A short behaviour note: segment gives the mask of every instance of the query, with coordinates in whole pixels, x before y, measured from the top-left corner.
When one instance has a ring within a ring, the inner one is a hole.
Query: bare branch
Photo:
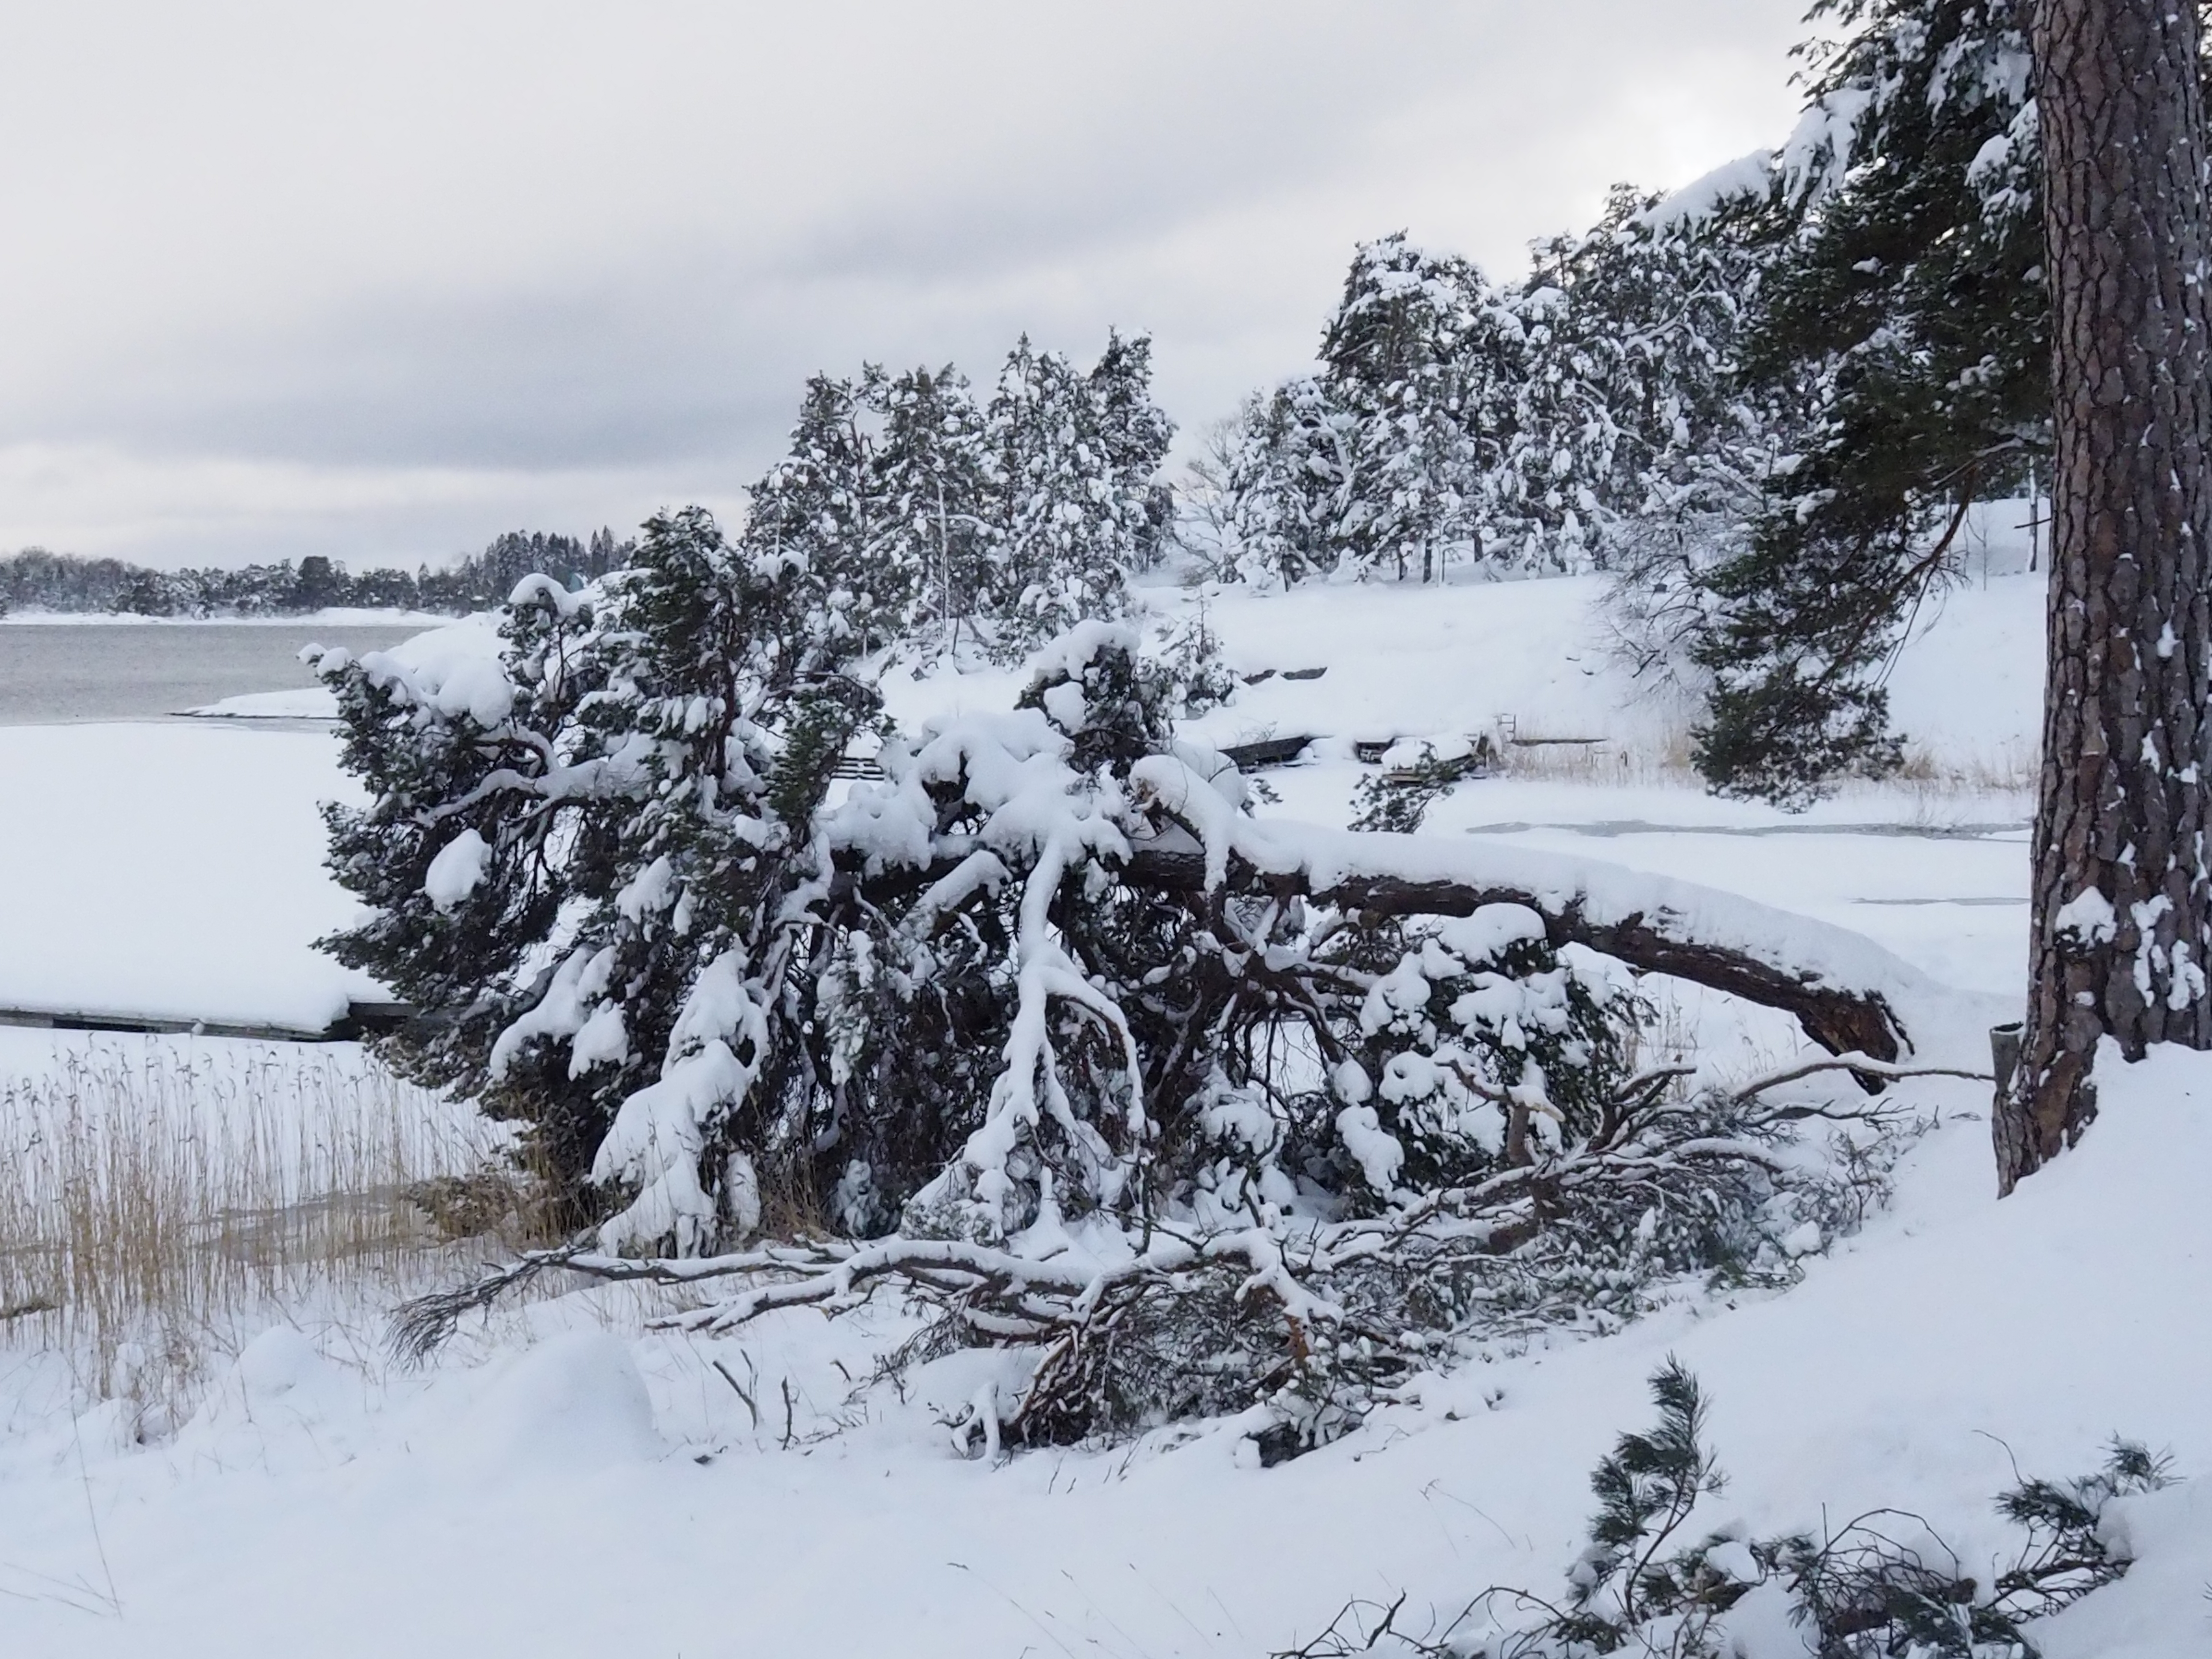
[[[1759,1076],[1736,1089],[1731,1097],[1737,1104],[1746,1103],[1769,1089],[1817,1073],[1842,1070],[1886,1080],[1924,1077],[1949,1077],[1988,1083],[1993,1081],[1990,1073],[1956,1067],[1902,1065],[1880,1060],[1863,1053],[1847,1053],[1808,1059]]]

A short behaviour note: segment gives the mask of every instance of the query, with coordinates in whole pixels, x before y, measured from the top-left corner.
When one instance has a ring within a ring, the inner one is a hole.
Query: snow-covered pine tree
[[[2057,438],[2041,780],[2033,842],[2031,997],[2012,1065],[2002,1062],[1993,1133],[2002,1192],[2075,1142],[2097,1114],[2094,1064],[2108,1041],[2132,1061],[2157,1042],[2212,1049],[2212,918],[2203,770],[2212,764],[2212,615],[2208,615],[2206,548],[2212,537],[2212,323],[2203,278],[2212,252],[2202,11],[2108,0],[2054,0],[2036,11],[2055,345],[2051,376]]]
[[[1000,537],[993,552],[993,596],[998,653],[1018,659],[1081,621],[1120,615],[1127,574],[1152,557],[1163,521],[1153,480],[1173,428],[1149,398],[1149,342],[1124,343],[1116,335],[1097,368],[1085,378],[1059,354],[1034,349],[1025,336],[1009,356],[985,417],[998,504]]]
[[[1113,481],[1113,508],[1117,525],[1127,539],[1131,568],[1140,570],[1153,567],[1161,558],[1174,519],[1174,491],[1158,477],[1175,439],[1176,425],[1152,397],[1152,338],[1144,333],[1127,337],[1110,328],[1107,345],[1087,377],[1095,430]]]
[[[370,908],[362,921],[319,943],[345,964],[370,973],[416,1008],[433,1012],[385,1046],[403,1074],[431,1088],[454,1087],[477,1097],[491,1116],[525,1121],[532,1159],[556,1193],[572,1194],[587,1170],[605,1124],[605,1109],[562,1066],[513,1068],[495,1081],[485,1065],[491,1047],[513,1015],[549,989],[541,947],[574,891],[575,868],[558,850],[565,842],[596,846],[606,838],[605,809],[589,790],[574,790],[555,810],[517,814],[514,802],[534,797],[550,779],[609,770],[608,760],[556,744],[573,728],[577,703],[602,684],[591,637],[597,607],[590,598],[568,605],[550,597],[546,605],[514,611],[504,620],[505,666],[412,667],[386,653],[322,653],[316,671],[337,696],[343,737],[342,763],[369,797],[368,806],[325,805],[332,876]]]
[[[866,374],[869,403],[880,421],[881,433],[873,462],[874,490],[882,505],[883,527],[869,554],[870,562],[902,574],[888,580],[906,596],[899,623],[907,638],[933,637],[947,650],[957,650],[962,634],[990,604],[991,560],[1001,538],[983,418],[966,379],[949,363],[933,370],[923,366],[893,377],[874,368]]]
[[[1328,530],[1346,509],[1346,489],[1351,477],[1349,422],[1317,380],[1307,376],[1248,399],[1226,442],[1221,514],[1224,544],[1218,566],[1224,578],[1285,588],[1335,569],[1340,550]]]
[[[1675,204],[1622,186],[1613,191],[1601,221],[1583,236],[1557,238],[1536,249],[1535,270],[1511,302],[1527,332],[1526,362],[1510,419],[1492,516],[1498,535],[1517,507],[1542,567],[1619,568],[1661,536],[1683,537],[1721,501],[1743,501],[1741,446],[1766,425],[1731,387],[1742,316],[1757,292],[1760,261],[1739,232],[1739,216]]]
[[[866,649],[882,645],[907,629],[924,576],[915,551],[899,538],[883,497],[880,459],[869,429],[874,387],[818,374],[808,380],[786,453],[750,490],[745,539],[757,549],[804,559],[829,590],[851,594],[846,613]]]
[[[1089,487],[1104,459],[1097,447],[1079,377],[1064,356],[1035,349],[1024,335],[1008,355],[987,410],[987,440],[994,469],[1000,538],[994,550],[990,593],[1000,652],[1019,659],[1088,613],[1113,614],[1119,611],[1122,569],[1094,558],[1098,523]]]
[[[1357,249],[1338,307],[1323,334],[1322,380],[1331,404],[1348,417],[1349,474],[1330,532],[1363,571],[1429,581],[1441,575],[1445,562],[1474,535],[1469,493],[1498,452],[1499,434],[1480,430],[1478,422],[1498,406],[1490,386],[1499,375],[1495,305],[1480,274],[1464,260],[1418,250],[1401,232]],[[1509,325],[1507,349],[1519,343]]]
[[[1014,708],[955,717],[884,744],[884,778],[827,802],[833,763],[873,700],[839,672],[856,645],[838,597],[802,559],[749,541],[733,549],[696,508],[650,523],[634,567],[578,595],[538,579],[516,592],[501,663],[438,678],[380,658],[328,660],[371,807],[333,817],[338,873],[378,914],[333,945],[422,1007],[401,1063],[479,1095],[553,1152],[588,1224],[568,1248],[526,1259],[481,1294],[551,1265],[617,1277],[668,1272],[632,1256],[720,1255],[696,1274],[770,1277],[694,1321],[717,1328],[771,1306],[836,1299],[891,1274],[948,1297],[933,1341],[1030,1344],[1037,1369],[1017,1403],[973,1426],[1040,1442],[1122,1431],[1168,1416],[1261,1407],[1290,1449],[1338,1432],[1470,1321],[1633,1313],[1664,1279],[1729,1260],[1753,1274],[1789,1273],[1779,1237],[1863,1203],[1820,1166],[1761,1150],[1792,1133],[1751,1086],[1670,1098],[1680,1068],[1631,1071],[1633,988],[1578,934],[1773,1000],[1850,1047],[1896,1041],[1885,1004],[1718,943],[1592,920],[1581,897],[1500,887],[1493,871],[1440,879],[1432,848],[1253,823],[1236,769],[1171,735],[1175,687],[1126,625],[1088,620],[1038,654]],[[436,1301],[414,1328],[431,1337],[480,1294]],[[783,1194],[786,1242],[746,1251]]]
[[[325,943],[430,1015],[389,1046],[407,1075],[475,1093],[494,1115],[521,1121],[529,1148],[561,1195],[599,1214],[607,1243],[692,1250],[757,1223],[762,1175],[802,1180],[811,1173],[803,1002],[793,968],[812,941],[809,903],[826,892],[830,872],[811,826],[846,736],[872,712],[872,698],[838,672],[858,643],[838,601],[799,556],[727,544],[708,514],[695,507],[649,520],[632,567],[576,595],[543,576],[525,580],[507,611],[503,659],[432,673],[383,654],[326,653],[319,666],[347,722],[346,764],[368,787],[368,808],[329,808],[334,874],[374,908],[370,919]]]
[[[607,1066],[616,1107],[590,1173],[594,1183],[624,1206],[599,1229],[609,1245],[696,1250],[757,1228],[763,1177],[785,1186],[811,1180],[815,1130],[803,962],[821,943],[817,905],[826,897],[832,871],[812,824],[839,757],[878,705],[873,693],[842,674],[860,643],[844,613],[847,599],[799,557],[747,538],[733,548],[701,508],[649,521],[637,566],[620,585],[605,633],[606,688],[579,713],[601,751],[642,750],[643,792],[600,856],[594,913],[582,918],[556,977],[574,971],[575,1005],[543,1002],[502,1033],[489,1066],[536,1041],[566,1048],[571,1075]]]
[[[1969,504],[2009,490],[2049,441],[2048,337],[2030,59],[2017,0],[1819,0],[1811,15],[1838,34],[1811,50],[1811,99],[1803,122],[1774,163],[1771,204],[1781,228],[1744,345],[1742,374],[1754,393],[1814,381],[1816,410],[1794,465],[1771,483],[1747,545],[1708,575],[1714,614],[1694,653],[1711,679],[1709,715],[1696,740],[1698,767],[1717,790],[1800,804],[1844,770],[1882,771],[1898,762],[1881,675],[1911,611],[1951,569],[1948,556]]]
[[[1655,213],[1652,200],[1622,190],[1588,236],[1558,239],[1539,249],[1536,270],[1517,289],[1494,292],[1466,262],[1413,249],[1401,234],[1359,248],[1325,336],[1321,374],[1249,402],[1229,444],[1224,480],[1230,573],[1288,583],[1347,562],[1359,570],[1435,578],[1447,558],[1464,556],[1500,573],[1548,573],[1610,565],[1654,515],[1681,516],[1711,491],[1700,455],[1740,444],[1744,406],[1724,391],[1753,263],[1735,233],[1708,236]]]

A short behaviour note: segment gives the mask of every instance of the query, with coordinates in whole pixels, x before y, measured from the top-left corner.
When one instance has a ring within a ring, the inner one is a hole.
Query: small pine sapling
[[[1406,1656],[1407,1659],[1583,1659],[1619,1653],[1653,1659],[1714,1659],[1743,1651],[1729,1615],[1755,1590],[1778,1589],[1810,1659],[2036,1659],[2029,1626],[2125,1575],[2130,1560],[2111,1543],[2105,1523],[2112,1503],[2170,1486],[2167,1462],[2134,1443],[2115,1440],[2100,1470],[2066,1481],[2026,1479],[1998,1498],[1997,1511],[2028,1534],[2014,1563],[1986,1586],[1965,1573],[1956,1555],[1920,1517],[1893,1509],[1867,1512],[1819,1542],[1807,1534],[1753,1540],[1724,1530],[1668,1553],[1703,1497],[1722,1491],[1724,1482],[1705,1440],[1707,1403],[1697,1379],[1672,1357],[1650,1382],[1661,1420],[1651,1432],[1624,1434],[1591,1476],[1600,1507],[1562,1606],[1524,1589],[1492,1588],[1443,1629],[1421,1637],[1398,1627],[1406,1602],[1351,1601],[1320,1638],[1274,1659],[1343,1659],[1358,1652]],[[1482,1623],[1509,1627],[1488,1639],[1472,1633]]]
[[[1494,763],[1495,751],[1486,733],[1470,744],[1453,745],[1440,752],[1433,743],[1424,743],[1419,755],[1411,762],[1362,779],[1354,789],[1352,828],[1364,831],[1413,834],[1419,830],[1429,811],[1462,781],[1482,775]]]

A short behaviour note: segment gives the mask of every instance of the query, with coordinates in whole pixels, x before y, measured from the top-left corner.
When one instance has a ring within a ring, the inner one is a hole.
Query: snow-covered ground
[[[954,1355],[906,1389],[855,1390],[899,1316],[785,1312],[720,1340],[646,1332],[644,1298],[604,1291],[506,1309],[417,1373],[384,1358],[376,1305],[315,1306],[239,1343],[182,1428],[138,1440],[133,1402],[95,1398],[69,1356],[0,1345],[0,1652],[76,1656],[447,1653],[1259,1656],[1313,1637],[1349,1598],[1408,1596],[1407,1622],[1447,1621],[1492,1583],[1553,1589],[1583,1541],[1589,1468],[1620,1430],[1648,1423],[1644,1378],[1671,1352],[1698,1373],[1715,1400],[1711,1433],[1732,1480],[1695,1525],[1815,1531],[1876,1505],[1917,1511],[1984,1577],[2007,1544],[1989,1502],[2015,1474],[2086,1472],[2115,1432],[2172,1453],[2182,1485],[2124,1508],[2136,1569],[2038,1635],[2049,1659],[2179,1659],[2212,1650],[2212,1214],[2199,1190],[2212,1160],[2212,1062],[2166,1052],[2136,1067],[2103,1062],[2104,1114],[2083,1146],[2000,1205],[1993,1195],[1983,1085],[1923,1079],[1901,1092],[1940,1121],[1901,1166],[1897,1201],[1779,1296],[1697,1295],[1613,1336],[1512,1351],[1439,1378],[1338,1444],[1265,1470],[1226,1432],[1100,1451],[1027,1453],[999,1468],[956,1457],[939,1418],[973,1396],[991,1356]],[[1801,818],[1705,798],[1634,757],[1678,728],[1679,714],[1634,696],[1594,629],[1583,582],[1212,599],[1207,616],[1243,672],[1276,669],[1206,727],[1218,742],[1271,731],[1330,738],[1307,765],[1270,775],[1286,814],[1340,822],[1358,777],[1352,740],[1490,730],[1604,738],[1632,764],[1472,781],[1432,813],[1429,831],[1601,858],[1724,888],[1858,931],[1961,990],[1956,1045],[2022,988],[2027,796],[2005,783],[2035,733],[2041,584],[2001,574],[1954,596],[1898,665],[1899,721],[1960,778],[1845,793]],[[309,1011],[344,989],[306,946],[347,910],[320,876],[313,800],[341,787],[321,734],[185,726],[0,732],[0,993],[66,983],[111,1003],[222,994],[227,1007]],[[1011,682],[981,674],[895,685],[901,714],[1001,705]],[[0,1031],[0,1073],[52,1070],[91,1038]]]
[[[935,1418],[973,1393],[981,1355],[939,1362],[900,1401],[886,1389],[845,1404],[878,1332],[795,1311],[720,1342],[644,1336],[576,1298],[529,1307],[421,1376],[390,1371],[361,1323],[271,1328],[248,1345],[190,1424],[160,1444],[134,1444],[125,1407],[76,1395],[58,1358],[11,1355],[0,1389],[0,1648],[73,1655],[764,1653],[1259,1655],[1314,1634],[1348,1596],[1394,1597],[1447,1620],[1492,1583],[1551,1586],[1575,1553],[1589,1507],[1586,1473],[1617,1431],[1646,1420],[1644,1377],[1671,1352],[1698,1373],[1716,1401],[1711,1431],[1733,1481],[1698,1522],[1806,1530],[1884,1504],[1923,1514],[1975,1571],[2004,1547],[1986,1499],[2025,1471],[2086,1470],[2115,1431],[2172,1452],[2185,1476],[2212,1468],[2212,1219],[2197,1189],[2212,1152],[2212,1073],[2197,1057],[2163,1054],[2139,1068],[2106,1067],[2106,1115],[2081,1151],[1998,1205],[1972,1085],[1922,1086],[1949,1119],[1911,1158],[1896,1206],[1779,1297],[1691,1303],[1611,1337],[1471,1367],[1334,1446],[1269,1470],[1246,1467],[1228,1437],[1106,1452],[1031,1453],[996,1468],[956,1458]],[[2050,1659],[2179,1659],[2212,1651],[2212,1502],[2198,1478],[2129,1508],[2136,1573],[2064,1617],[2043,1638]],[[759,1418],[714,1368],[748,1383]]]
[[[375,986],[311,949],[314,939],[349,922],[358,905],[325,876],[319,799],[350,796],[327,732],[253,732],[177,723],[0,727],[0,1007],[58,1012],[116,1012],[319,1030],[345,1013],[349,996],[380,997]]]
[[[359,906],[325,875],[320,801],[357,799],[328,731],[258,729],[212,721],[0,726],[0,1008],[69,1014],[117,1014],[319,1030],[345,1015],[350,1000],[376,1000],[388,994],[313,949],[314,939],[349,923]],[[409,661],[437,661],[459,674],[496,648],[496,633],[481,618],[441,627],[396,648]],[[328,712],[328,693],[312,688],[261,694],[258,701],[289,714]]]

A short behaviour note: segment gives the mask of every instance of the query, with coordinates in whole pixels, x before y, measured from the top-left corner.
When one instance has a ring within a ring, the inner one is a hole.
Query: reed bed
[[[422,1200],[426,1182],[497,1192],[505,1135],[468,1107],[404,1084],[355,1050],[149,1041],[69,1051],[39,1075],[0,1077],[0,1342],[63,1351],[93,1395],[183,1399],[206,1363],[267,1321],[301,1309],[383,1304],[437,1272],[450,1255],[450,1215]],[[478,1216],[499,1210],[478,1200]]]

